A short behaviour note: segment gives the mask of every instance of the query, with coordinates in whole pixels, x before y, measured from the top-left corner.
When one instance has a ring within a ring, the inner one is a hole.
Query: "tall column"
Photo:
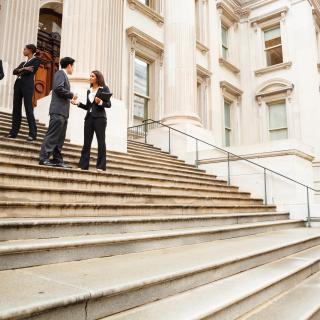
[[[27,44],[32,43],[36,44],[37,40],[38,25],[39,19],[39,12],[40,0],[0,0],[0,39],[0,58],[3,62],[5,71],[5,78],[0,81],[0,109],[10,113],[12,108],[13,85],[16,77],[12,75],[13,69],[21,62],[25,59],[22,54],[24,46]]]
[[[165,115],[163,121],[169,124],[188,123],[200,125],[200,120],[196,113],[196,43],[195,20],[195,4],[194,0],[166,0],[165,13],[166,20],[165,25]]]
[[[122,57],[123,27],[123,1],[89,0],[64,0],[63,7],[62,35],[61,44],[61,57],[66,56],[72,56],[76,61],[75,68],[75,72],[71,79],[74,84],[80,84],[87,81],[91,70],[101,70],[104,75],[107,83],[110,87],[113,93],[115,98],[121,99],[121,75]]]

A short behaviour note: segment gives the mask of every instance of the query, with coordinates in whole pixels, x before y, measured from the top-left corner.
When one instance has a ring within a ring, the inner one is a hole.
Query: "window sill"
[[[275,65],[260,69],[259,69],[255,71],[255,75],[258,76],[268,73],[283,69],[287,69],[291,68],[292,64],[292,62],[285,62],[287,63],[282,63]]]
[[[238,74],[240,73],[240,69],[239,69],[235,66],[229,62],[225,59],[221,57],[219,59],[220,66],[221,65],[233,72],[233,73]]]
[[[128,0],[129,6],[132,10],[134,10],[136,9],[144,14],[149,17],[160,25],[163,25],[164,21],[164,17],[157,13],[156,11],[137,0]]]
[[[199,41],[197,39],[196,44],[196,48],[200,50],[202,54],[204,54],[208,52],[209,52],[209,48],[203,44]]]

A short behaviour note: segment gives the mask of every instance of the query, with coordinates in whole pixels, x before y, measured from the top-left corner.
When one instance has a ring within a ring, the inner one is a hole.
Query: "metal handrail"
[[[227,153],[228,171],[228,185],[230,185],[230,160],[231,162],[230,155],[234,157],[247,162],[254,165],[264,170],[264,204],[267,205],[267,185],[266,176],[267,172],[269,172],[279,176],[306,188],[307,194],[307,209],[308,211],[307,224],[310,228],[311,224],[311,217],[309,195],[309,190],[316,192],[320,192],[320,190],[315,189],[301,182],[291,178],[283,174],[268,168],[261,165],[229,151],[220,147],[214,145],[208,142],[202,140],[182,131],[169,126],[164,124],[158,120],[158,121],[151,119],[143,120],[143,124],[135,126],[128,127],[128,131],[140,127],[145,130],[141,130],[143,136],[146,144],[147,138],[148,125],[153,124],[158,124],[164,127],[168,128],[168,134],[169,136],[168,141],[169,145],[168,148],[170,154],[171,148],[171,131],[174,131],[191,138],[195,140],[196,144],[196,157],[195,164],[197,168],[200,161],[198,155],[198,143],[200,142],[210,146],[215,149]]]

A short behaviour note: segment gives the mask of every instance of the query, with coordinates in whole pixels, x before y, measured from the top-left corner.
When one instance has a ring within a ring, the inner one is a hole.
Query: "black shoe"
[[[43,159],[45,160],[39,160],[39,165],[54,167],[57,166],[48,159]]]
[[[17,137],[11,134],[9,134],[5,137],[12,139],[15,139]]]
[[[68,169],[71,169],[72,167],[68,165],[63,162],[58,162],[60,163],[54,163],[54,166],[57,167]]]
[[[28,136],[26,140],[27,141],[31,142],[36,140],[36,138],[29,136]]]

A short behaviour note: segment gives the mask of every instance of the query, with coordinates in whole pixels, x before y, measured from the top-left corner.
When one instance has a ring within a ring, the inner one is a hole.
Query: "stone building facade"
[[[109,112],[108,145],[111,150],[126,151],[126,127],[141,124],[143,119],[151,118],[173,126],[194,136],[247,158],[312,186],[320,187],[320,92],[320,2],[315,0],[92,0],[0,0],[0,57],[3,61],[7,77],[0,84],[0,109],[10,113],[14,78],[10,74],[12,70],[22,59],[21,52],[25,43],[39,43],[48,64],[43,64],[43,79],[39,75],[36,115],[41,120],[47,120],[50,85],[49,80],[56,67],[58,56],[73,56],[76,60],[75,73],[71,79],[72,87],[82,96],[87,87],[89,72],[94,69],[102,70],[113,93],[113,107]],[[300,217],[306,214],[305,190],[272,174],[267,174],[267,201],[274,203]],[[231,183],[236,184],[258,196],[264,196],[263,171],[241,161],[232,161],[231,166]],[[199,164],[204,168],[226,178],[226,155],[201,143],[198,156]],[[173,134],[171,151],[192,162],[195,158],[195,144],[192,138]],[[72,108],[68,136],[75,142],[82,143],[82,129],[78,126],[84,114]],[[149,135],[149,141],[164,149],[168,148],[167,135],[163,129],[156,129]],[[312,210],[317,213],[317,193],[312,194]],[[56,37],[48,41],[47,35]]]

